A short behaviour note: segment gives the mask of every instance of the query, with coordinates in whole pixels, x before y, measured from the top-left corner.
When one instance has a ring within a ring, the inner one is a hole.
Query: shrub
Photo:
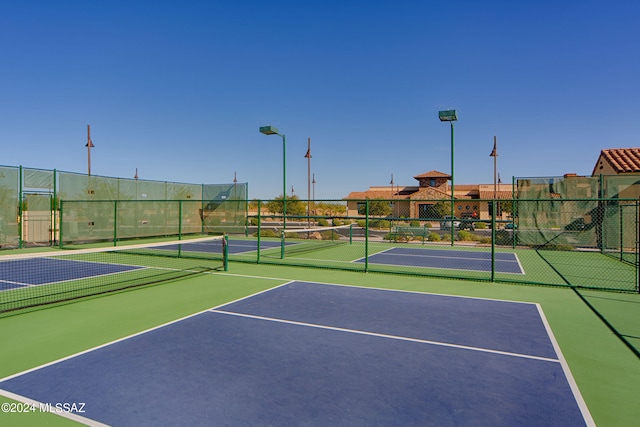
[[[336,232],[332,230],[328,230],[320,233],[321,235],[322,240],[338,240],[340,239],[340,235]]]
[[[260,235],[262,237],[280,237],[280,235],[275,231],[271,229],[264,229],[266,230],[261,230]],[[255,237],[259,236],[257,232],[252,235]]]
[[[409,226],[413,228],[420,227],[420,222],[416,220],[412,220],[411,222],[410,220]]]
[[[485,229],[487,228],[487,224],[484,222],[476,222],[474,225],[476,229]]]
[[[458,234],[459,241],[460,240],[465,241],[473,241],[475,236],[470,232],[465,230],[460,230]]]
[[[440,235],[438,233],[432,232],[430,234],[429,232],[428,239],[430,241],[440,241],[441,239]]]
[[[357,220],[357,225],[362,228],[365,228],[366,226],[366,220]]]
[[[333,222],[333,226],[339,226],[343,225],[342,221],[338,219],[335,218],[331,221]]]
[[[329,225],[328,221],[324,218],[319,218],[317,222],[318,226],[324,227],[329,226]]]
[[[370,226],[373,228],[382,228],[382,229],[386,228],[390,228],[390,222],[387,220],[373,220],[375,221],[370,221]]]

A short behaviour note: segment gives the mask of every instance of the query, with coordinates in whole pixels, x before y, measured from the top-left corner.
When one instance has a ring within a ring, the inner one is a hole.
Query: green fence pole
[[[496,233],[496,216],[497,212],[495,198],[492,203],[492,217],[491,222],[492,220],[491,230],[492,228],[491,235],[491,281],[493,282],[495,278],[495,255]],[[513,232],[515,235],[515,227]]]
[[[245,225],[245,237],[248,237],[249,233],[249,224],[250,226],[248,219],[249,213],[249,209],[248,188],[248,183],[246,183],[245,186],[245,219],[244,217]]]
[[[223,239],[223,258],[224,272],[228,271],[228,235],[225,235]]]
[[[63,201],[60,201],[59,212],[59,219],[60,223],[59,228],[59,248],[62,249],[63,247]]]
[[[369,271],[368,270],[368,260],[369,238],[369,202],[368,198],[365,202],[365,272]]]
[[[423,234],[422,245],[424,245],[427,239],[427,223],[425,223],[423,227]]]
[[[178,236],[179,240],[182,240],[182,227],[183,207],[183,203],[181,199],[179,202],[178,200],[179,208],[179,213],[178,232]]]
[[[53,171],[53,202],[51,207],[52,219],[52,241],[50,245],[55,246],[56,241],[57,229],[57,220],[56,216],[57,212],[57,188],[56,190],[57,185],[56,178],[57,172],[55,168]]]
[[[514,225],[512,237],[512,246],[515,250],[517,244],[515,227],[516,223],[516,219],[518,218],[518,204],[516,200],[516,182],[515,177],[512,177],[512,221]]]
[[[116,199],[114,202],[114,231],[113,229],[114,246],[118,245],[117,244],[117,236],[118,216],[118,202]]]
[[[258,209],[257,224],[257,264],[261,263],[260,262],[261,245],[260,241],[261,237],[261,200],[258,200],[258,204],[257,209]]]
[[[205,214],[204,210],[205,206],[204,202],[205,192],[205,185],[201,183],[201,194],[200,207],[201,227],[201,234],[205,235]]]
[[[624,253],[623,249],[624,243],[623,222],[623,213],[624,205],[620,204],[619,204],[618,208],[619,212],[619,245],[620,261],[624,260]]]
[[[23,168],[21,164],[19,167],[19,188],[18,207],[17,211],[19,224],[18,229],[18,248],[23,248],[23,229],[24,225],[23,210]]]
[[[353,242],[353,223],[350,224],[349,233],[349,244],[352,244]]]

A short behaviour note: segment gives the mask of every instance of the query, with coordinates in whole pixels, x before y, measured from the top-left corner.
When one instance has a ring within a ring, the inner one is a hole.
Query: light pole
[[[90,135],[90,125],[88,125],[87,128],[87,142],[86,146],[88,150],[88,176],[92,175],[91,174],[91,158],[90,151],[91,153],[91,148],[95,147],[93,143],[92,142]]]
[[[494,169],[494,188],[493,201],[492,206],[497,204],[497,200],[496,202],[497,196],[497,156],[498,158],[497,149],[497,138],[498,137],[494,136],[494,142],[493,149],[489,157],[493,157]],[[496,207],[495,211],[491,210],[497,214],[498,210]],[[492,216],[496,216],[493,214],[492,212]]]
[[[286,205],[287,207],[286,198],[286,138],[284,134],[280,134],[277,128],[270,126],[263,126],[259,128],[260,132],[266,135],[278,135],[282,137],[283,145],[283,193],[282,191],[283,199],[283,229],[282,233],[283,239],[286,228]],[[284,243],[281,247],[281,258],[284,258]]]
[[[311,211],[311,200],[310,202],[311,196],[311,158],[312,158],[310,150],[310,138],[308,138],[308,149],[304,157],[308,159],[308,186],[307,191],[308,189],[307,211],[307,215],[308,229],[311,225],[310,221]]]
[[[313,201],[311,211],[314,216],[315,216],[315,186],[316,182],[315,178],[315,174],[314,172],[312,179],[312,199]]]
[[[444,122],[446,121],[450,122],[451,132],[451,228],[451,245],[454,246],[454,219],[455,215],[454,198],[454,130],[454,126],[453,122],[457,120],[457,114],[456,110],[444,110],[439,112],[439,119]]]

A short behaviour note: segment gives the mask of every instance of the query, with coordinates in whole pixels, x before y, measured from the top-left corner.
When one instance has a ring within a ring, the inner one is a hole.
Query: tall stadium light
[[[277,128],[270,126],[263,126],[259,128],[260,132],[266,135],[278,135],[282,137],[283,145],[283,193],[282,191],[283,199],[283,236],[286,229],[286,216],[287,212],[286,189],[286,138],[284,134],[280,134]],[[284,258],[284,244],[281,247],[281,259]]]
[[[451,245],[454,246],[454,219],[455,215],[454,200],[454,136],[454,126],[453,122],[457,120],[457,114],[456,110],[444,110],[439,112],[439,120],[445,122],[450,122],[451,132],[451,226],[450,224],[451,232]]]

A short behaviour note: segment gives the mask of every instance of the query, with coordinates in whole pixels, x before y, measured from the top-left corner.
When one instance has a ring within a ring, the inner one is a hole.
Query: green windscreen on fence
[[[0,247],[16,247],[19,242],[19,227],[18,219],[19,211],[19,187],[20,183],[19,168],[5,167],[0,167],[0,200],[2,201],[0,204]]]
[[[173,235],[201,233],[220,233],[227,229],[240,229],[246,225],[247,202],[247,183],[219,184],[194,184],[126,178],[120,178],[20,167],[0,166],[0,249],[21,248],[31,246],[56,245],[60,243],[60,228],[64,226],[60,217],[60,206],[62,202],[91,202],[95,204],[70,206],[64,221],[68,222],[67,235],[70,239],[84,241],[122,239],[162,235]],[[112,206],[111,202],[130,202],[135,201],[146,202],[142,204],[127,204]],[[181,202],[181,206],[169,203],[167,201]]]
[[[210,233],[245,233],[247,222],[247,210],[248,188],[247,184],[235,184],[207,184],[203,186],[203,201],[202,218],[204,230]]]

